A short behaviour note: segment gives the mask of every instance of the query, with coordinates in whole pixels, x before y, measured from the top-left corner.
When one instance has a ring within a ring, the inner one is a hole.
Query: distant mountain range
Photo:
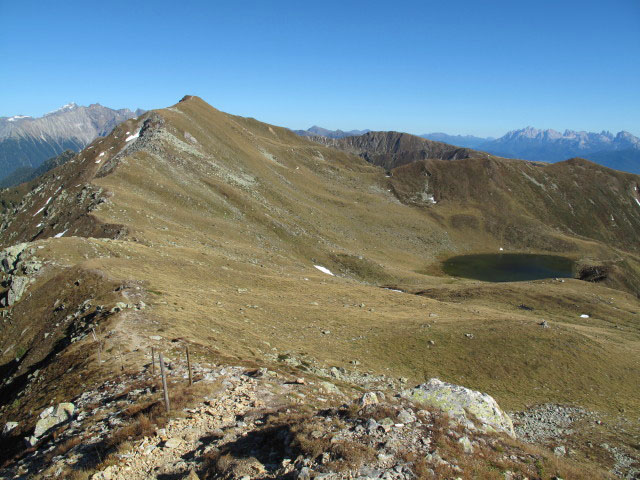
[[[616,134],[604,131],[600,133],[566,130],[562,133],[551,129],[543,130],[528,127],[523,129],[511,131],[497,139],[488,141],[476,147],[480,149],[496,155],[507,157],[555,162],[578,156],[608,167],[633,173],[640,173],[640,139],[627,132],[622,131]]]
[[[295,130],[294,132],[299,135],[309,137],[320,136],[324,137],[337,139],[352,136],[357,136],[365,134],[372,130],[353,130],[349,131],[335,130],[330,130],[317,126],[313,126],[306,130]]]
[[[429,140],[436,141],[467,148],[477,148],[486,143],[495,140],[492,136],[486,138],[469,135],[451,135],[439,132],[434,133],[420,135],[421,137]]]
[[[17,115],[10,117],[0,117],[0,180],[7,178],[16,172],[15,178],[21,178],[25,175],[29,176],[30,169],[36,170],[46,161],[68,150],[76,152],[82,149],[97,137],[107,135],[117,125],[125,120],[139,116],[145,111],[139,109],[135,111],[127,109],[114,110],[98,104],[92,104],[87,107],[70,103],[55,111],[36,118],[24,115]]]
[[[499,138],[453,135],[442,133],[432,133],[420,135],[422,138],[486,152],[503,157],[542,161],[553,163],[575,157],[581,157],[610,168],[640,174],[640,138],[624,131],[615,134],[605,131],[598,133],[567,130],[562,133],[551,129],[544,130],[529,127],[511,131]],[[345,132],[341,130],[331,131],[318,127],[303,131],[296,131],[299,135],[310,136],[322,136],[336,139],[363,134],[359,131]]]

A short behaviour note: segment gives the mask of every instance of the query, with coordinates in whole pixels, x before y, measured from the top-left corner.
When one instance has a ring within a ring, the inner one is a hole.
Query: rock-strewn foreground
[[[148,363],[138,372],[121,373],[117,378],[79,396],[73,401],[43,410],[31,440],[33,448],[9,467],[0,471],[0,478],[77,478],[84,474],[95,480],[170,478],[320,478],[328,479],[365,478],[399,479],[471,477],[490,474],[487,464],[501,471],[501,475],[511,479],[536,478],[546,470],[566,478],[585,478],[606,473],[582,469],[575,460],[559,460],[555,454],[530,447],[512,439],[512,434],[490,434],[485,431],[500,428],[508,417],[489,396],[451,385],[450,406],[441,410],[425,403],[408,401],[388,389],[359,392],[356,385],[339,385],[266,369],[196,364],[192,366],[195,383],[189,388],[187,366],[177,358],[166,363],[174,411],[167,417],[160,395],[159,376]],[[491,407],[500,418],[492,425],[476,417],[460,417],[458,405],[461,400],[470,411]],[[415,390],[436,390],[441,401],[443,382],[434,379]]]
[[[177,104],[127,121],[36,181],[0,193],[0,272],[3,288],[0,304],[0,464],[6,477],[90,478],[100,472],[119,478],[179,478],[189,472],[206,477],[382,477],[593,478],[613,474],[630,478],[637,474],[640,359],[638,234],[640,230],[639,178],[576,160],[550,166],[486,156],[457,159],[423,159],[386,171],[355,155],[322,146],[282,128],[219,112],[194,96]],[[458,253],[499,251],[563,254],[576,261],[576,279],[491,284],[444,276],[439,261]],[[164,413],[157,375],[150,375],[150,348],[169,357],[171,413]],[[188,346],[197,369],[194,387],[185,388],[184,347]]]

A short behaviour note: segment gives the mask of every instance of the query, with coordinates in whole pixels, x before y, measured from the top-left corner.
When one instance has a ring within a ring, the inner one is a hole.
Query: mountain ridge
[[[430,140],[406,133],[390,131],[392,132],[369,132],[362,135],[331,139],[322,136],[310,137],[313,141],[360,156],[370,163],[388,170],[410,163],[431,158],[433,159],[452,160],[474,156],[487,156],[486,153]]]
[[[181,397],[177,382],[187,383],[178,367],[187,347],[198,364],[244,365],[240,378],[259,378],[274,384],[287,409],[305,409],[315,394],[299,396],[303,384],[323,396],[318,409],[328,407],[328,391],[342,404],[353,388],[384,391],[385,398],[393,398],[400,385],[421,384],[433,376],[492,395],[502,408],[516,412],[538,404],[569,404],[606,414],[606,422],[576,429],[571,456],[589,463],[593,457],[585,443],[623,445],[628,437],[612,438],[639,404],[635,387],[640,371],[636,354],[640,259],[636,240],[640,225],[639,176],[610,170],[579,158],[555,164],[507,159],[470,151],[465,158],[454,158],[456,147],[442,144],[444,159],[425,158],[403,163],[403,150],[438,143],[397,133],[370,134],[371,153],[394,159],[390,172],[358,155],[303,138],[285,128],[221,112],[197,97],[186,97],[179,103],[121,123],[105,138],[97,138],[79,154],[35,180],[0,192],[3,300],[0,340],[0,420],[18,424],[2,445],[19,450],[18,438],[31,437],[42,410],[99,389],[107,382],[118,387],[129,372],[140,377],[134,389],[146,398],[159,397],[157,378],[149,375],[151,347],[167,355],[172,399]],[[439,266],[444,258],[471,253],[500,251],[563,254],[581,266],[602,267],[606,278],[593,283],[573,278],[495,284],[445,276]],[[171,444],[152,428],[147,436],[164,456]],[[239,423],[235,415],[228,420],[238,434],[245,433],[252,416]],[[127,407],[131,415],[153,413],[148,402]],[[207,402],[225,398],[224,381],[221,390],[207,390]],[[386,409],[375,420],[398,430]],[[128,440],[135,425],[126,423],[119,435]],[[39,452],[46,451],[53,440],[43,436]],[[117,392],[114,402],[139,395]],[[464,455],[456,438],[452,457]],[[129,459],[111,458],[119,468]]]
[[[0,117],[0,178],[5,178],[18,168],[38,168],[45,160],[57,156],[66,150],[79,151],[96,138],[107,134],[120,122],[140,115],[143,111],[139,109],[135,111],[124,109],[114,110],[96,103],[88,106],[80,106],[72,102],[40,117],[33,117],[21,115],[10,117]]]
[[[358,130],[344,131],[339,129],[337,130],[332,130],[326,129],[315,125],[306,130],[292,130],[297,134],[301,136],[312,137],[316,136],[320,136],[337,139],[342,138],[349,136],[356,136],[364,134],[372,131],[367,129],[363,130]]]
[[[551,129],[539,129],[529,126],[524,128],[512,130],[498,138],[489,137],[485,138],[468,135],[450,135],[443,132],[417,135],[428,140],[437,141],[464,148],[471,148],[502,157],[553,163],[575,157],[581,157],[591,160],[604,166],[632,173],[640,173],[640,139],[627,131],[621,131],[616,134],[606,131],[599,133],[566,129],[562,132]],[[330,133],[315,135],[338,139],[361,134],[354,130],[352,135],[342,131],[326,131]]]

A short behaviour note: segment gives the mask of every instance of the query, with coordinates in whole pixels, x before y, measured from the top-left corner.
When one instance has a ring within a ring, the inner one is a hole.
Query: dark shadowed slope
[[[371,163],[389,170],[418,160],[433,159],[453,160],[486,154],[472,150],[429,140],[409,134],[396,132],[370,132],[363,135],[346,137],[339,139],[331,139],[324,137],[312,137],[313,141],[360,156]]]

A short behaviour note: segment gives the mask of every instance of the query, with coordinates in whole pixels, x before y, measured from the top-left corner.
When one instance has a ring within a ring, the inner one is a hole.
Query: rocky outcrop
[[[39,271],[42,265],[41,262],[33,257],[34,249],[27,252],[32,257],[28,258],[25,252],[29,246],[29,243],[20,243],[7,248],[0,252],[0,272],[6,275],[2,285],[7,288],[4,295],[0,300],[0,307],[12,306],[21,299],[32,280],[32,275]]]
[[[27,247],[29,243],[20,243],[7,248],[0,252],[0,268],[4,273],[8,274],[13,273],[16,268],[19,258],[22,253]]]
[[[60,403],[55,407],[51,406],[41,412],[39,421],[37,423],[33,435],[27,439],[27,443],[32,446],[38,443],[40,437],[53,428],[73,418],[75,407],[73,403]]]
[[[476,391],[457,385],[444,382],[436,378],[432,378],[426,383],[402,392],[402,396],[415,402],[437,408],[453,417],[471,424],[485,432],[503,432],[515,438],[515,433],[512,421],[508,415],[500,408],[495,400],[490,395]]]
[[[405,133],[393,132],[369,132],[363,135],[334,139],[321,136],[311,137],[314,141],[334,148],[358,155],[373,164],[384,168],[388,170],[420,160],[432,159],[453,160],[480,156],[487,157],[485,153],[429,140]]]
[[[6,298],[0,299],[0,306],[11,306],[18,302],[22,297],[28,285],[30,284],[31,280],[29,277],[21,276],[12,276],[8,282],[9,287],[6,294]]]

